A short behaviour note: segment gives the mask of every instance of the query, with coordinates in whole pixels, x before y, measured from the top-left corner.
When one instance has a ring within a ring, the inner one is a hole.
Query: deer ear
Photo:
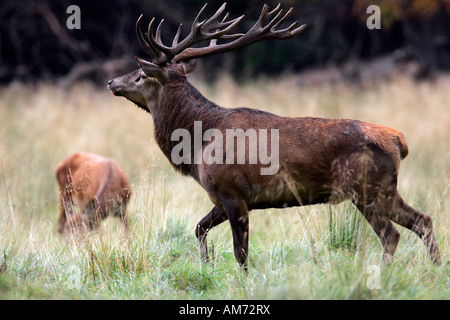
[[[185,74],[187,74],[191,72],[196,68],[197,62],[199,60],[195,59],[193,59],[185,62],[182,62],[182,65],[185,72]]]
[[[163,86],[167,81],[168,79],[168,73],[164,68],[152,63],[142,59],[135,57],[137,61],[141,68],[148,77],[156,78]]]

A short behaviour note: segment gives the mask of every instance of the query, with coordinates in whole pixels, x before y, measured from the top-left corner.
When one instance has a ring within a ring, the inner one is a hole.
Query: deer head
[[[267,5],[264,5],[258,20],[246,34],[238,33],[230,34],[231,30],[245,17],[243,15],[227,22],[228,12],[222,19],[226,4],[225,2],[213,16],[200,22],[200,17],[205,10],[206,4],[202,8],[192,24],[190,32],[183,40],[179,41],[182,25],[180,25],[171,46],[166,46],[161,40],[161,27],[164,20],[159,23],[154,34],[153,28],[155,21],[154,17],[149,24],[147,33],[143,34],[140,26],[142,15],[138,19],[136,25],[136,32],[140,44],[149,56],[151,61],[136,58],[141,68],[128,74],[109,81],[108,86],[114,95],[123,96],[148,112],[153,113],[158,106],[162,90],[167,84],[176,79],[184,78],[187,74],[195,69],[197,59],[203,57],[227,52],[248,46],[257,42],[269,39],[288,39],[296,36],[304,30],[305,25],[299,26],[297,22],[292,23],[288,28],[279,29],[292,12],[292,8],[283,15],[283,11],[279,5],[270,12]],[[192,45],[210,40],[209,46],[193,48]],[[218,44],[219,39],[223,43]]]

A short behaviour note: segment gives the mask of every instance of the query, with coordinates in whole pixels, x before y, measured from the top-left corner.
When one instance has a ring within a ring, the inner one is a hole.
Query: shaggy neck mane
[[[193,156],[194,121],[202,121],[202,132],[210,128],[217,128],[220,120],[227,111],[227,109],[218,106],[206,98],[194,87],[187,81],[186,77],[179,77],[173,78],[164,87],[157,110],[153,115],[154,121],[155,138],[159,146],[174,168],[183,174],[191,176],[198,181],[198,176],[196,167],[193,163]],[[185,129],[191,133],[191,164],[182,164],[176,165],[172,163],[171,154],[173,147],[177,145],[180,141],[171,141],[172,132],[177,129]]]

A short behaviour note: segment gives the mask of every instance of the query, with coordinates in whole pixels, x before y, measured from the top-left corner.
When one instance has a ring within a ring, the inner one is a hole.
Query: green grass
[[[0,262],[7,269],[0,273],[0,299],[449,299],[450,279],[448,260],[449,231],[450,135],[450,115],[448,109],[450,77],[443,77],[432,83],[415,83],[403,78],[365,88],[354,88],[338,84],[304,88],[299,86],[293,76],[275,80],[261,80],[238,86],[226,77],[213,85],[192,81],[207,97],[226,107],[241,106],[255,107],[285,115],[355,118],[393,127],[403,132],[408,140],[410,154],[402,163],[399,180],[399,191],[408,203],[432,217],[444,264],[436,266],[429,261],[424,245],[416,235],[400,226],[401,238],[393,264],[381,267],[382,249],[378,239],[357,210],[348,202],[299,208],[255,210],[250,216],[250,266],[248,276],[240,270],[234,257],[229,223],[224,223],[208,234],[209,248],[214,247],[210,263],[204,264],[200,258],[198,244],[194,234],[195,224],[213,207],[206,194],[192,179],[176,174],[154,142],[151,117],[121,98],[114,97],[105,89],[97,90],[85,84],[79,84],[66,91],[43,84],[33,88],[16,85],[1,89],[0,114]],[[83,239],[64,238],[56,232],[58,209],[57,189],[54,171],[60,161],[74,151],[88,151],[115,158],[125,169],[130,178],[133,194],[129,208],[131,238],[129,242],[122,238],[119,220],[110,218],[104,222],[100,230]],[[373,266],[379,267],[378,289],[371,289]]]

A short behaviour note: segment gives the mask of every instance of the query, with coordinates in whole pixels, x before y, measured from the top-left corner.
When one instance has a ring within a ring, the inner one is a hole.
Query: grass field
[[[349,201],[334,206],[324,205],[279,210],[271,209],[253,211],[250,217],[250,270],[247,276],[240,271],[234,258],[229,223],[224,223],[209,232],[209,245],[214,247],[213,263],[202,264],[194,232],[195,224],[213,207],[206,194],[192,179],[176,174],[154,142],[151,117],[123,98],[114,97],[107,89],[96,89],[86,84],[79,84],[66,91],[44,84],[31,88],[15,84],[0,90],[0,265],[0,299],[450,299],[449,249],[450,219],[450,110],[450,77],[444,76],[433,82],[416,83],[403,77],[362,88],[356,88],[341,84],[300,87],[293,76],[238,85],[226,77],[212,85],[192,80],[206,97],[225,107],[245,106],[258,108],[284,115],[359,119],[396,128],[404,133],[411,152],[402,164],[399,179],[399,192],[409,204],[432,217],[444,264],[436,266],[431,263],[421,240],[413,233],[399,226],[401,238],[394,262],[388,266],[380,266],[382,251],[378,238]],[[61,160],[74,151],[88,151],[114,158],[123,166],[130,178],[133,194],[129,207],[131,242],[123,240],[118,219],[107,219],[99,231],[82,240],[67,239],[57,233],[58,195],[54,170]]]

